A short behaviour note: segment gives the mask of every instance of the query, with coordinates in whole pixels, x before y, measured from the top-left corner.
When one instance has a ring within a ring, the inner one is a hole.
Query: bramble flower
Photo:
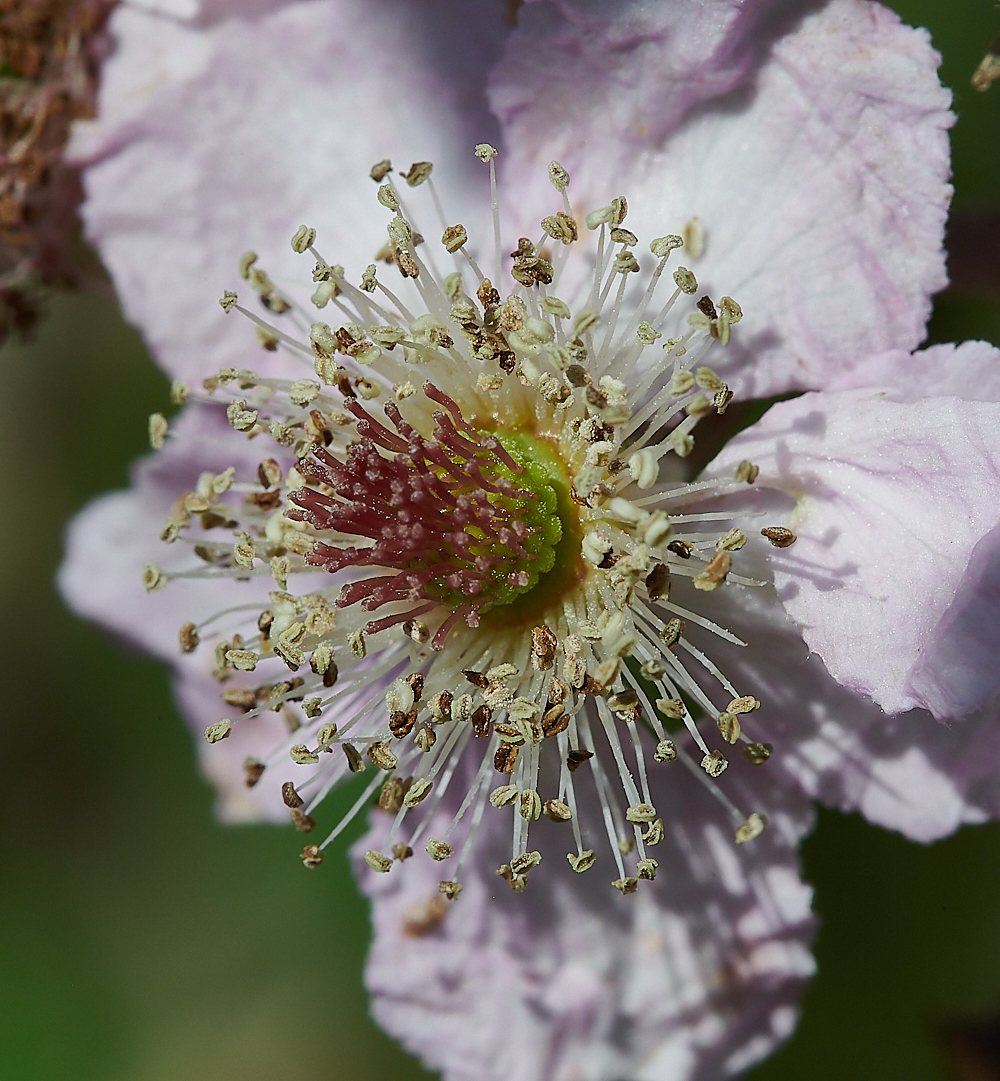
[[[571,177],[555,160],[548,169],[557,205],[541,222],[541,240],[519,239],[503,295],[478,266],[464,225],[444,224],[440,244],[457,268],[443,277],[420,234],[423,219],[394,185],[389,160],[372,168],[379,203],[390,211],[381,259],[395,269],[392,289],[370,263],[356,284],[320,254],[315,230],[301,225],[290,246],[313,260],[313,305],[350,320],[331,328],[282,292],[249,251],[238,266],[272,318],[259,317],[228,290],[220,304],[251,319],[265,350],[304,360],[311,377],[288,380],[225,367],[202,383],[202,413],[217,400],[230,428],[266,448],[252,473],[238,460],[217,473],[202,471],[192,492],[178,492],[160,539],[181,549],[168,570],[149,561],[143,579],[150,593],[175,580],[238,583],[262,578],[274,586],[179,627],[180,648],[191,654],[210,636],[223,700],[235,713],[206,727],[210,744],[228,738],[235,724],[278,710],[290,730],[266,756],[244,763],[250,788],[275,765],[316,767],[281,789],[295,825],[311,833],[314,811],[335,783],[372,765],[374,776],[355,811],[379,788],[379,805],[396,816],[389,836],[364,859],[383,874],[422,845],[435,861],[450,860],[461,835],[461,854],[440,892],[454,899],[485,808],[514,808],[513,847],[498,871],[519,893],[542,855],[529,844],[530,826],[543,815],[572,832],[569,865],[580,874],[594,865],[593,824],[579,821],[575,772],[586,764],[596,792],[619,891],[656,877],[655,847],[665,828],[651,798],[640,723],[656,737],[653,762],[679,761],[700,776],[733,817],[736,844],[754,840],[767,825],[763,814],[739,811],[713,782],[727,769],[729,746],[760,764],[771,748],[743,731],[760,701],[740,691],[686,634],[688,622],[743,645],[690,606],[723,586],[760,587],[732,562],[748,540],[729,510],[702,510],[700,504],[754,482],[758,467],[742,461],[730,479],[660,483],[662,459],[688,457],[700,419],[726,412],[734,394],[705,361],[729,343],[743,311],[733,298],[701,296],[692,270],[667,264],[686,241],[677,233],[651,239],[652,272],[643,280],[623,195],[586,215],[586,229],[597,236],[591,282],[573,307],[558,296],[564,267],[583,247],[567,192]],[[452,820],[439,838],[426,830],[455,776],[471,758],[474,775]],[[434,208],[433,164],[418,161],[401,177]],[[314,867],[352,815],[302,857]],[[690,711],[717,719],[719,734],[710,747]],[[151,442],[161,449],[171,431],[159,413],[150,420]],[[476,146],[496,193],[495,147]],[[210,419],[195,414],[180,440],[209,432]],[[762,531],[772,544],[785,548],[796,538],[774,525]],[[695,758],[669,736],[674,729],[687,731]],[[671,598],[676,580],[691,586],[687,599]],[[176,382],[174,399],[189,400],[189,385]],[[315,579],[316,570],[337,575],[333,587]],[[499,282],[503,258],[499,246],[491,260]],[[494,197],[494,235],[501,236],[499,207]]]
[[[106,71],[103,118],[77,136],[77,154],[88,159],[88,227],[186,407],[175,421],[151,420],[156,457],[139,465],[134,489],[94,504],[74,526],[62,586],[73,604],[175,661],[181,703],[213,741],[202,757],[230,818],[288,815],[305,834],[308,867],[322,860],[313,815],[332,784],[353,771],[371,776],[355,812],[377,796],[384,810],[357,853],[377,932],[367,975],[379,1020],[449,1078],[722,1076],[759,1059],[792,1029],[812,924],[794,853],[817,797],[926,840],[998,811],[987,713],[947,730],[921,711],[893,718],[833,681],[785,618],[769,582],[840,681],[894,710],[918,706],[952,717],[984,705],[996,690],[986,661],[995,471],[985,432],[995,407],[992,348],[978,344],[914,354],[943,271],[940,239],[947,200],[947,103],[927,40],[875,3],[837,0],[808,15],[721,1],[696,5],[525,4],[512,34],[489,4],[468,33],[449,10],[313,2],[203,28],[123,8],[114,23],[124,47]],[[665,465],[690,453],[695,428],[739,400],[792,389],[819,391],[775,406],[691,485]],[[241,262],[244,326],[210,313],[205,290],[232,280],[232,252],[254,246]],[[416,163],[401,175],[376,166],[380,207],[357,179],[388,147]],[[507,44],[488,91],[501,131],[485,109],[484,71]],[[484,172],[506,161],[489,215]],[[169,545],[153,564],[149,536],[159,528]],[[948,516],[956,498],[971,508],[959,528]],[[126,572],[146,564],[147,599]]]

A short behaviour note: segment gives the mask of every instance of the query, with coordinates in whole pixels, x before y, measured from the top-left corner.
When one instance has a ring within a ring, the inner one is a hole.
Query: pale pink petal
[[[544,0],[522,7],[504,62],[491,78],[491,102],[505,126],[512,155],[544,164],[553,156],[575,163],[585,155],[588,143],[604,152],[614,145],[614,160],[605,163],[606,175],[625,162],[630,152],[658,146],[671,135],[692,106],[727,93],[741,82],[770,42],[761,17],[776,4],[759,0],[699,0],[693,3],[670,2],[653,5],[631,0],[610,3],[599,0]]]
[[[143,11],[165,16],[178,20],[189,20],[198,15],[201,7],[199,0],[130,0],[121,7]]]
[[[772,787],[795,786],[814,799],[846,811],[859,810],[873,823],[900,831],[911,839],[926,842],[946,836],[965,823],[975,823],[1000,814],[1000,741],[995,708],[949,724],[938,722],[921,709],[890,717],[867,698],[837,684],[816,655],[811,655],[797,630],[768,589],[749,597],[723,590],[704,601],[705,612],[749,643],[745,650],[731,649],[716,658],[733,681],[761,699],[761,710],[742,717],[744,730],[752,739],[773,744],[774,754],[754,778],[759,787],[758,803],[766,810]]]
[[[989,661],[997,627],[1000,460],[995,434],[1000,418],[1000,404],[949,397],[926,398],[907,403],[892,401],[890,392],[868,389],[806,396],[774,406],[759,423],[733,440],[712,468],[724,473],[745,456],[761,465],[758,484],[784,490],[797,504],[786,522],[799,538],[792,547],[773,553],[775,583],[785,607],[802,628],[804,638],[839,682],[870,696],[890,713],[921,706],[941,717],[960,716],[991,700],[1000,688],[1000,668]]]
[[[856,367],[833,380],[824,390],[846,390],[876,387],[894,401],[911,402],[926,397],[953,395],[969,401],[1000,402],[1000,351],[987,341],[972,341],[935,345],[911,354],[903,350],[893,350],[864,359]]]
[[[735,296],[746,313],[726,362],[712,361],[740,393],[763,397],[792,388],[819,388],[872,352],[917,346],[924,336],[931,295],[945,284],[942,233],[949,200],[949,93],[940,86],[927,32],[903,26],[893,11],[866,0],[832,0],[778,39],[764,61],[729,96],[702,102],[668,133],[679,104],[736,76],[747,44],[734,48],[732,37],[743,25],[733,5],[670,5],[624,6],[620,22],[611,6],[581,12],[574,4],[532,5],[493,80],[493,102],[504,124],[510,213],[526,235],[536,235],[538,214],[551,212],[553,193],[544,172],[549,158],[558,158],[573,176],[569,192],[575,207],[588,210],[624,193],[630,201],[629,227],[642,239],[683,231],[686,222],[698,215],[706,231],[706,254],[691,264],[707,294]],[[709,32],[696,35],[690,59],[704,62],[705,83],[694,90],[676,81],[689,72],[676,60],[681,23],[718,15]]]
[[[434,864],[422,850],[386,875],[372,874],[359,858],[364,848],[382,843],[389,822],[382,815],[355,850],[363,889],[372,897],[375,938],[366,973],[376,1019],[448,1081],[548,1081],[727,1077],[767,1054],[792,1031],[803,981],[812,973],[810,891],[799,879],[794,844],[811,819],[808,803],[791,788],[772,798],[770,829],[742,847],[733,843],[733,822],[677,761],[654,779],[654,798],[668,828],[664,842],[649,851],[661,863],[656,882],[641,882],[637,895],[621,897],[608,883],[617,873],[605,840],[592,838],[599,862],[583,875],[574,875],[561,854],[573,846],[568,826],[541,821],[532,827],[532,841],[544,854],[524,893],[517,896],[493,871],[510,857],[510,810],[488,810],[461,882],[466,886],[439,926],[418,937],[404,932],[404,923],[420,905],[437,896],[437,881],[450,877],[457,858]],[[752,799],[755,767],[740,762],[731,766],[733,799]],[[454,806],[434,817],[429,833],[440,837]],[[594,797],[583,801],[595,827],[601,812]]]
[[[158,360],[171,374],[199,379],[218,366],[253,367],[260,352],[251,324],[225,319],[216,301],[224,289],[245,286],[236,273],[236,261],[247,248],[262,252],[262,264],[282,289],[310,295],[312,259],[292,253],[288,240],[303,221],[318,230],[318,248],[330,263],[342,263],[355,281],[384,242],[389,212],[377,204],[368,169],[387,155],[403,170],[419,159],[436,163],[435,179],[451,215],[462,221],[488,197],[487,181],[471,146],[494,133],[481,87],[482,69],[501,46],[504,28],[502,4],[462,5],[470,22],[460,22],[452,4],[314,0],[286,7],[255,22],[228,20],[203,31],[154,15],[123,9],[113,22],[120,49],[109,63],[99,119],[75,144],[75,158],[91,163],[85,172],[87,233],[110,269],[127,317],[139,325]],[[432,240],[441,229],[426,187],[411,194],[419,225]]]

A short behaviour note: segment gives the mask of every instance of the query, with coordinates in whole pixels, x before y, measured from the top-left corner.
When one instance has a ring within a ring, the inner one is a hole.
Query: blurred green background
[[[429,1077],[370,1022],[360,977],[369,935],[366,907],[352,883],[341,844],[317,875],[302,872],[297,834],[271,827],[223,828],[212,820],[212,794],[198,775],[188,731],[176,714],[162,668],[120,648],[64,611],[51,586],[65,520],[93,495],[126,484],[128,462],[146,449],[146,416],[167,404],[167,385],[112,304],[81,293],[53,296],[50,316],[32,343],[8,343],[1,352],[0,481],[9,525],[0,532],[5,720],[0,729],[3,885],[0,894],[0,1074],[8,1081],[278,1081],[383,1081]],[[750,1075],[757,1081],[848,1079],[852,1081],[989,1081],[1000,1076],[1000,1053],[987,1061],[1000,1029],[1000,824],[967,829],[931,847],[918,846],[850,817],[823,810],[803,853],[822,923],[816,947],[820,973],[805,996],[803,1021],[789,1045]],[[909,23],[929,26],[944,57],[942,77],[955,91],[955,206],[983,264],[937,301],[930,340],[981,337],[1000,343],[996,214],[1000,207],[1000,84],[983,96],[970,89],[969,77],[1000,29],[1000,12],[991,0],[900,0],[894,6]]]

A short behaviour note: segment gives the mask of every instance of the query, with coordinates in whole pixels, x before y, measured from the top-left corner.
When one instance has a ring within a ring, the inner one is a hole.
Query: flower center
[[[307,562],[334,572],[351,567],[377,569],[382,573],[348,582],[336,603],[342,608],[358,603],[369,612],[395,601],[395,613],[367,625],[368,635],[410,621],[439,604],[452,611],[430,643],[441,650],[452,626],[460,619],[475,628],[486,611],[510,608],[497,619],[501,625],[527,617],[551,603],[581,572],[578,518],[571,499],[569,474],[557,451],[543,440],[525,432],[481,430],[466,420],[457,404],[429,382],[423,390],[428,399],[446,408],[433,412],[434,434],[428,439],[405,420],[394,402],[383,410],[396,431],[380,423],[356,402],[350,404],[360,439],[349,445],[344,462],[322,448],[299,464],[299,471],[322,487],[303,488],[291,497],[296,506],[288,516],[329,531],[372,541],[363,547],[320,543]],[[409,602],[410,607],[400,612],[397,602]]]
[[[529,827],[542,815],[566,826],[569,865],[579,873],[595,865],[581,784],[607,835],[614,887],[628,894],[657,873],[650,851],[664,836],[647,771],[673,761],[693,772],[732,816],[737,844],[758,836],[766,818],[738,810],[718,784],[729,763],[714,738],[759,765],[771,754],[755,715],[760,701],[740,692],[696,641],[743,642],[697,610],[703,592],[759,585],[733,565],[748,538],[725,505],[699,506],[755,480],[757,468],[745,461],[733,476],[683,484],[660,478],[661,459],[689,455],[699,418],[725,412],[733,393],[704,361],[716,344],[724,348],[743,313],[735,300],[702,296],[685,318],[676,306],[700,288],[689,268],[665,272],[672,252],[687,245],[696,259],[702,247],[675,234],[650,240],[651,265],[628,228],[623,196],[586,216],[593,281],[576,311],[556,294],[581,235],[566,193],[569,175],[555,162],[548,171],[564,207],[541,221],[542,239],[518,238],[506,299],[498,287],[503,259],[492,147],[475,149],[489,165],[495,240],[493,281],[481,273],[462,225],[446,226],[441,242],[457,269],[442,277],[410,211],[380,163],[372,169],[380,203],[394,214],[379,260],[395,266],[404,282],[402,298],[380,280],[373,262],[356,285],[315,250],[315,231],[302,225],[291,247],[315,258],[313,303],[352,320],[332,328],[286,298],[248,252],[239,266],[268,311],[309,330],[306,342],[254,314],[227,291],[221,305],[255,321],[262,346],[308,362],[318,378],[289,379],[226,368],[203,383],[208,398],[233,383],[225,415],[237,433],[273,440],[274,452],[249,477],[237,466],[203,476],[177,504],[162,536],[166,542],[190,541],[204,568],[146,571],[147,589],[159,589],[170,578],[274,579],[266,608],[238,604],[180,629],[181,647],[189,653],[210,633],[224,701],[243,714],[207,727],[210,743],[227,738],[236,724],[278,710],[289,731],[264,757],[246,759],[248,786],[274,767],[316,767],[280,789],[297,829],[313,830],[312,814],[338,780],[374,765],[380,772],[326,839],[301,853],[310,868],[380,786],[379,805],[395,817],[379,848],[365,853],[368,866],[383,873],[421,847],[434,861],[456,860],[440,892],[453,900],[482,817],[506,808],[514,817],[510,859],[496,872],[519,892],[542,856],[529,845]],[[450,784],[469,783],[449,823],[441,816]],[[403,175],[409,187],[433,187],[424,161]],[[154,414],[150,438],[185,437]],[[316,569],[340,573],[337,583],[315,588]],[[788,530],[765,528],[771,544],[792,543]],[[234,530],[235,545],[204,535],[217,527]],[[309,592],[287,591],[300,573]],[[691,704],[709,720],[699,729]],[[644,751],[644,728],[657,739]],[[642,285],[640,255],[651,272]]]

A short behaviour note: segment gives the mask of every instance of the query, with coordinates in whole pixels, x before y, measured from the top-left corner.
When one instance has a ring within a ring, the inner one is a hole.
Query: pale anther
[[[767,819],[764,815],[757,813],[751,813],[746,820],[737,830],[735,836],[736,843],[742,844],[754,839],[762,833],[767,824]]]
[[[364,858],[369,867],[374,871],[382,873],[387,873],[391,868],[393,860],[374,849],[369,849],[364,853]]]
[[[712,778],[716,778],[724,772],[728,765],[727,761],[720,751],[716,750],[703,757],[701,765]]]
[[[549,163],[548,170],[549,179],[559,192],[564,192],[570,183],[570,174],[556,161],[554,160]]]
[[[675,760],[677,756],[676,748],[672,740],[665,739],[659,741],[654,752],[654,760],[658,762],[667,762]]]
[[[425,850],[435,861],[442,861],[452,856],[454,851],[452,846],[446,842],[442,840],[431,838],[425,846]]]
[[[148,425],[150,446],[155,450],[162,449],[168,430],[168,423],[165,417],[159,413],[154,413],[150,415]]]
[[[232,727],[232,723],[229,719],[225,719],[209,726],[205,729],[205,738],[211,745],[229,736]]]
[[[291,244],[293,251],[299,254],[303,253],[307,250],[314,244],[316,237],[316,230],[305,225],[301,225],[291,239]]]
[[[676,284],[685,294],[692,295],[697,292],[698,284],[696,277],[690,270],[684,267],[680,267],[673,272],[673,277]]]
[[[401,174],[407,182],[408,186],[413,187],[419,186],[430,177],[433,169],[433,163],[426,161],[412,163],[409,172]]]

